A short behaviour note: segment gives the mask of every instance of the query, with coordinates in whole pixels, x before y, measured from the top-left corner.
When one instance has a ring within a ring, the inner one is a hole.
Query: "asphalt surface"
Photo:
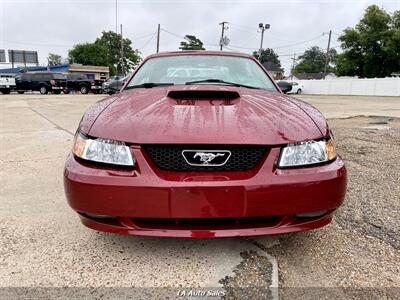
[[[84,110],[91,104],[105,96],[83,95],[46,95],[33,94],[17,95],[0,95],[0,288],[0,297],[5,299],[16,294],[23,296],[46,293],[53,296],[68,295],[67,298],[91,295],[98,298],[109,298],[113,296],[129,297],[133,291],[128,287],[138,287],[139,298],[175,298],[191,291],[208,294],[209,298],[241,299],[246,294],[255,299],[270,299],[276,296],[277,290],[269,287],[274,284],[274,260],[279,264],[279,294],[283,300],[296,298],[300,295],[314,297],[334,296],[339,299],[366,296],[395,298],[400,286],[400,189],[400,98],[381,97],[300,96],[321,110],[328,119],[335,135],[339,152],[344,158],[349,174],[349,186],[345,203],[329,226],[309,232],[257,238],[207,239],[194,240],[133,237],[101,233],[85,228],[65,201],[62,180],[63,163],[71,147],[73,135]]]

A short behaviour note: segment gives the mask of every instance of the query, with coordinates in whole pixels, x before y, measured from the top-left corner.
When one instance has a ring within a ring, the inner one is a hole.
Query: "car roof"
[[[156,53],[148,56],[147,58],[161,57],[170,56],[192,55],[204,55],[223,56],[228,56],[243,57],[248,58],[255,59],[252,55],[244,53],[238,52],[218,51],[213,51],[197,50],[193,50],[191,51],[182,51],[164,52]]]

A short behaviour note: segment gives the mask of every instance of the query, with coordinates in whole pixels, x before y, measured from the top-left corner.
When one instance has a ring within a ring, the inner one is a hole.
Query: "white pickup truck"
[[[16,88],[15,78],[11,75],[0,75],[0,92],[3,94],[8,94],[13,90]]]

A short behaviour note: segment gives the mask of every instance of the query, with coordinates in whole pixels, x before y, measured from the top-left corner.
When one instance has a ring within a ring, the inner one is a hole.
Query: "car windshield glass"
[[[234,84],[251,87],[276,91],[277,90],[272,82],[266,74],[258,64],[250,58],[235,56],[209,55],[176,55],[174,56],[154,57],[145,62],[137,72],[127,86],[135,86],[147,83],[161,83],[182,84],[193,81],[206,81],[197,84],[210,84],[225,85],[223,81]],[[211,81],[207,82],[210,78]]]

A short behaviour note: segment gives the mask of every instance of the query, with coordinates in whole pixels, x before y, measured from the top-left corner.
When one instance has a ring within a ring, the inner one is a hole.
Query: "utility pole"
[[[264,33],[265,30],[270,28],[270,24],[266,24],[264,25],[263,23],[259,23],[259,28],[261,31],[261,39],[259,53],[259,61],[261,58],[262,51],[263,47],[263,43]]]
[[[329,54],[331,38],[332,30],[330,30],[329,33],[328,43],[327,48],[325,64],[324,69],[324,80],[326,76],[327,68],[329,61]],[[324,32],[323,34],[325,35],[326,33]]]
[[[296,54],[294,52],[293,57],[294,58],[291,58],[293,62],[292,64],[291,75],[293,75],[293,73],[295,65],[296,58]]]
[[[226,25],[227,24],[229,23],[225,21],[218,24],[222,26],[222,29],[220,41],[220,51],[222,51],[224,43],[224,33],[227,28]]]
[[[158,24],[157,33],[157,47],[156,51],[158,54],[159,50],[160,36],[160,24]]]
[[[125,75],[124,58],[123,45],[123,39],[122,24],[120,24],[121,36],[121,67],[122,75],[126,76]]]
[[[118,25],[117,18],[117,12],[118,8],[117,1],[119,0],[115,0],[115,32],[118,33],[118,27],[117,23]]]

